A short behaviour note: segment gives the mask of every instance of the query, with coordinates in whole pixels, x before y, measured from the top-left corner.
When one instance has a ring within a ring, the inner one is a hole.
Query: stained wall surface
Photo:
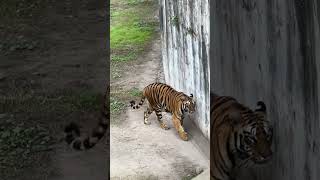
[[[193,94],[197,104],[197,110],[192,119],[208,139],[209,135],[209,97],[209,31],[209,0],[160,0],[160,16],[162,43],[162,56],[165,79],[166,83],[178,90],[188,94]]]
[[[320,125],[319,112],[320,58],[320,1],[314,0],[286,0],[282,1],[274,0],[211,0],[210,11],[211,28],[210,45],[211,90],[220,95],[232,95],[242,103],[254,108],[257,101],[262,100],[266,103],[268,115],[274,126],[274,156],[272,161],[267,165],[241,171],[248,177],[242,179],[277,180],[320,180]]]

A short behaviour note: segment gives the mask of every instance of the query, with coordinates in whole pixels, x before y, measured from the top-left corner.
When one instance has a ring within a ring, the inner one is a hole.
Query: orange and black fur
[[[210,101],[211,101],[210,114],[211,121],[210,138],[211,157],[210,162],[211,170],[210,172],[211,180],[229,180],[233,179],[233,170],[236,168],[246,164],[250,161],[257,164],[266,162],[268,160],[272,157],[272,152],[271,148],[273,131],[270,123],[267,119],[266,112],[266,106],[261,100],[256,104],[260,107],[254,111],[237,102],[234,98],[226,96],[218,96],[214,94],[211,94]]]
[[[110,104],[109,101],[109,85],[104,96],[104,100],[99,119],[97,126],[93,129],[91,135],[87,137],[81,137],[81,134],[79,126],[75,123],[73,123],[73,122],[66,126],[64,131],[65,133],[65,141],[74,148],[74,149],[79,150],[89,149],[95,146],[99,141],[106,133],[109,127],[109,122],[110,118],[109,109]]]
[[[160,124],[160,127],[166,130],[170,128],[163,122],[161,112],[169,112],[172,114],[172,118],[175,129],[178,131],[180,138],[186,141],[188,140],[188,136],[183,127],[183,124],[184,112],[194,113],[195,109],[195,103],[193,99],[193,95],[192,94],[189,96],[181,92],[178,92],[168,85],[161,83],[152,83],[144,88],[142,97],[140,103],[137,105],[134,100],[130,102],[132,108],[135,109],[139,108],[144,102],[146,97],[148,99],[149,105],[147,109],[144,113],[144,124],[150,124],[149,117],[152,112],[155,111],[158,120]]]

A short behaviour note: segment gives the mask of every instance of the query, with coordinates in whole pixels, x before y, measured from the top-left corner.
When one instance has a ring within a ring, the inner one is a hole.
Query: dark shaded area
[[[274,155],[272,161],[268,164],[248,169],[244,168],[238,173],[242,179],[277,180],[315,180],[320,178],[320,152],[319,93],[320,45],[319,2],[315,0],[299,1],[265,1],[257,1],[251,0],[235,1],[228,0],[224,1],[211,1],[210,10],[210,28],[211,32],[210,47],[210,60],[211,90],[217,94],[230,95],[234,97],[244,104],[254,107],[256,101],[261,100],[266,101],[268,116],[274,124]]]
[[[109,2],[98,0],[13,0],[0,2],[0,62],[0,114],[1,126],[8,121],[8,128],[0,128],[0,179],[28,179],[32,180],[45,179],[71,179],[75,177],[79,179],[106,177],[108,169],[108,157],[109,147],[107,143],[102,143],[97,150],[82,154],[71,152],[65,142],[62,142],[64,126],[69,122],[73,121],[80,122],[83,129],[88,129],[97,124],[100,113],[100,107],[103,103],[103,96],[109,83],[109,65],[108,61],[109,45],[109,30],[108,15]],[[12,159],[15,152],[21,152],[21,158]],[[92,174],[92,169],[96,169],[99,173]],[[9,151],[5,147],[10,147]]]

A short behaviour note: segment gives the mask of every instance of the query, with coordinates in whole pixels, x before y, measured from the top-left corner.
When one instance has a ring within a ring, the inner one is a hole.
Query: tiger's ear
[[[258,107],[260,107],[255,110],[257,112],[261,112],[266,113],[266,106],[264,102],[262,101],[258,101],[257,104]]]
[[[193,98],[193,94],[189,94],[191,95],[188,97]]]
[[[233,111],[231,112],[230,112],[228,116],[232,126],[234,126],[238,125],[241,121],[241,115],[239,111]]]

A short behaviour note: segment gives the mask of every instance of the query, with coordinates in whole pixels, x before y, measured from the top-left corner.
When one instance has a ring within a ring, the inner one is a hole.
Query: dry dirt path
[[[168,122],[170,129],[166,131],[160,128],[154,113],[150,116],[151,125],[143,125],[143,111],[145,105],[140,110],[134,110],[127,108],[125,117],[122,117],[122,123],[111,125],[110,132],[110,171],[112,180],[136,180],[153,179],[174,180],[189,179],[209,167],[209,161],[194,144],[192,140],[186,142],[181,140],[173,127],[170,116],[164,114],[164,120]],[[125,86],[129,89],[132,87],[137,87],[141,90],[147,85],[156,81],[163,81],[163,75],[161,69],[160,44],[160,40],[158,39],[153,41],[150,51],[144,56],[145,63],[134,66],[135,71],[135,75],[123,79],[115,84]]]

